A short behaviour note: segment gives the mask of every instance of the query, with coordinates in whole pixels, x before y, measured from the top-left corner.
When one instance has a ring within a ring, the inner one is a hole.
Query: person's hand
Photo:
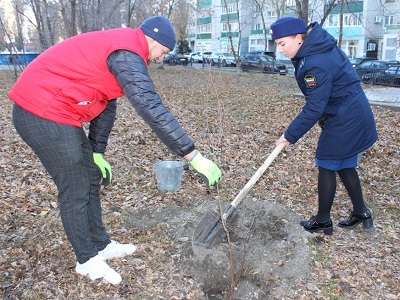
[[[290,144],[290,142],[286,140],[286,137],[285,139],[284,134],[282,134],[282,135],[276,142],[276,146],[280,144],[281,143],[286,143],[285,147],[287,148]]]
[[[191,165],[201,176],[208,186],[212,186],[216,184],[221,180],[222,174],[221,170],[219,168],[214,162],[202,156],[202,155],[198,150],[192,159],[188,161]]]
[[[100,171],[103,179],[101,184],[104,186],[108,186],[111,183],[112,179],[112,172],[110,164],[104,159],[102,153],[93,153],[93,156],[95,164],[96,164]]]

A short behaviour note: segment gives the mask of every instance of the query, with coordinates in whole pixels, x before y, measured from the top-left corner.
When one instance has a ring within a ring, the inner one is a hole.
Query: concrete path
[[[372,105],[388,106],[394,108],[396,108],[400,110],[400,87],[385,87],[381,86],[373,87],[365,87],[363,86],[364,91],[367,97],[371,104]]]

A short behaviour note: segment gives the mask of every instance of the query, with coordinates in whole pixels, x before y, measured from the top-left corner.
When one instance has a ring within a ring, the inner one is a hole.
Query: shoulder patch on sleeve
[[[317,83],[316,78],[315,76],[310,74],[306,74],[304,77],[304,81],[307,87],[312,88],[314,88],[315,87]]]

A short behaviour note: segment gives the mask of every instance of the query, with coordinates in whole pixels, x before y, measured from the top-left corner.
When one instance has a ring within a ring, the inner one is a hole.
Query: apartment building
[[[194,16],[194,24],[188,29],[190,46],[193,51],[216,51],[231,52],[233,47],[238,54],[243,55],[249,51],[258,50],[274,51],[277,58],[284,58],[281,54],[277,53],[275,44],[271,38],[269,26],[277,19],[277,12],[275,7],[267,6],[260,12],[254,0],[197,0],[197,10]],[[361,57],[374,57],[382,59],[400,60],[400,0],[367,0],[361,1],[343,0],[331,11],[323,25],[326,30],[338,40],[341,33],[341,47],[350,58]],[[321,21],[324,11],[323,0],[310,0],[309,9],[309,22]],[[281,16],[296,15],[296,6],[294,0],[287,0],[286,5],[280,12]]]

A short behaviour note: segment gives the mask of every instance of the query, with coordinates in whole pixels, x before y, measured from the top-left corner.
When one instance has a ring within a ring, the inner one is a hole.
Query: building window
[[[222,26],[222,31],[224,32],[228,32],[229,30],[230,32],[229,27],[227,23],[223,23]]]
[[[351,16],[353,16],[352,21],[352,25],[357,26],[361,26],[362,24],[363,13],[359,12],[361,13],[356,13]]]
[[[222,8],[222,14],[225,14],[236,13],[237,11],[236,3],[232,3],[232,4],[223,5]]]
[[[197,28],[197,33],[207,33],[211,32],[211,24],[201,24],[203,25],[198,25]]]
[[[362,13],[349,13],[347,14],[343,14],[343,26],[361,26],[362,24]],[[328,17],[327,27],[338,27],[339,25],[340,19],[338,14],[332,14],[328,16]]]
[[[222,23],[222,32],[234,32],[238,31],[238,23],[236,22],[232,22],[232,21],[229,23],[230,27],[229,29],[228,23]]]
[[[296,7],[296,0],[287,0],[286,2],[286,6],[289,7]]]
[[[388,38],[386,42],[386,46],[389,47],[396,47],[397,45],[397,38]]]
[[[335,15],[329,15],[328,18],[328,26],[331,27],[337,27],[339,23],[338,20],[338,15],[334,14]]]
[[[388,25],[393,25],[394,23],[394,17],[393,15],[391,16],[386,16],[384,17],[385,21],[385,23],[383,24]]]

